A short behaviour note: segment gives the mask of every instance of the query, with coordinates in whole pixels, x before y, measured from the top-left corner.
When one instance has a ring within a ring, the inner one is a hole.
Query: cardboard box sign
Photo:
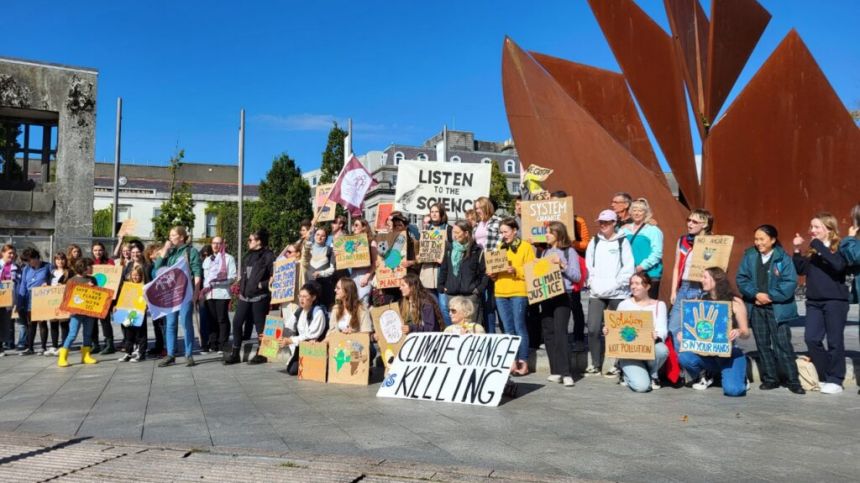
[[[329,195],[333,190],[335,184],[321,184],[316,187],[314,202],[314,207],[316,211],[316,222],[325,222],[334,220],[336,212],[336,202],[327,199]]]
[[[486,250],[484,253],[486,269],[486,273],[489,275],[505,272],[510,266],[507,256],[507,250],[498,250],[492,251]]]
[[[298,380],[321,382],[325,384],[327,376],[328,350],[328,344],[325,342],[301,342],[299,345],[299,365]]]
[[[113,317],[113,322],[127,327],[132,326],[138,327],[142,326],[147,306],[143,294],[144,288],[144,284],[140,283],[124,282],[117,300]]]
[[[442,228],[434,228],[434,229],[422,231],[419,244],[419,249],[417,259],[418,263],[442,263],[445,253],[447,233],[446,229]]]
[[[94,278],[98,287],[109,289],[112,291],[112,299],[117,298],[119,286],[122,280],[123,267],[118,265],[94,265],[92,268]]]
[[[531,164],[527,169],[525,174],[532,179],[539,182],[543,182],[547,180],[554,170],[548,168],[544,168],[534,164]]]
[[[454,220],[465,219],[465,212],[474,208],[474,201],[480,197],[489,196],[492,165],[481,163],[441,163],[433,161],[421,161],[405,160],[399,163],[395,194],[395,208],[406,213],[428,213],[432,204],[441,203],[446,209],[449,219]]]
[[[333,331],[327,336],[328,348],[328,383],[364,385],[369,385],[370,363],[370,335],[366,333],[343,334],[338,331]]]
[[[32,299],[31,321],[37,321],[60,320],[66,320],[70,318],[70,314],[60,310],[60,306],[63,300],[65,289],[64,285],[57,286],[35,287],[31,291]]]
[[[117,233],[117,237],[121,238],[128,235],[133,235],[135,229],[137,225],[137,221],[133,219],[127,219],[121,224],[120,228]]]
[[[553,221],[559,221],[565,224],[569,238],[574,240],[574,221],[573,198],[569,197],[545,200],[523,201],[521,208],[523,228],[520,236],[525,240],[541,243],[546,242],[546,232],[548,224]]]
[[[371,308],[371,317],[373,321],[374,329],[382,360],[387,370],[397,355],[405,339],[403,332],[403,322],[398,303],[394,303],[383,306]]]
[[[384,233],[388,231],[387,224],[386,225],[387,220],[390,215],[394,210],[394,202],[382,202],[378,204],[375,225],[375,231]]]
[[[604,310],[604,319],[608,332],[605,338],[606,348],[606,357],[612,357],[620,359],[627,359],[653,361],[655,357],[655,345],[653,335],[654,330],[653,315],[651,311],[620,311]]]
[[[731,357],[732,344],[728,337],[732,327],[732,307],[730,302],[724,302],[697,300],[684,300],[682,304],[682,338],[680,352],[692,352],[705,356]]]
[[[355,235],[344,235],[335,239],[333,243],[333,250],[336,258],[335,265],[338,270],[350,268],[362,268],[370,266],[370,250],[367,235],[363,234]]]
[[[258,350],[258,354],[267,358],[269,362],[273,362],[277,360],[280,349],[279,342],[284,332],[284,322],[283,318],[271,315],[267,315],[265,322],[264,329]]]
[[[554,297],[565,293],[564,284],[559,264],[551,262],[549,258],[541,258],[528,263],[524,267],[525,273],[528,302],[531,305]]]
[[[381,289],[398,287],[401,279],[406,275],[407,269],[401,266],[401,262],[407,258],[407,251],[408,237],[406,231],[396,233],[382,234],[377,236],[377,244],[378,248],[377,265],[373,282],[375,287]]]
[[[82,284],[67,284],[65,288],[63,301],[60,307],[61,311],[100,319],[104,319],[107,315],[109,311],[113,296],[113,291],[99,287]]]
[[[295,298],[295,294],[297,282],[297,276],[298,262],[293,259],[286,259],[274,262],[273,267],[273,277],[270,286],[270,290],[272,295],[271,304],[277,304],[292,302]]]
[[[695,238],[692,254],[691,264],[687,279],[693,281],[697,281],[701,282],[705,269],[713,267],[718,267],[724,270],[728,269],[733,243],[734,236],[703,235]]]
[[[0,282],[0,307],[6,308],[7,307],[11,307],[15,304],[14,299],[14,293],[15,285],[13,280],[6,281]]]

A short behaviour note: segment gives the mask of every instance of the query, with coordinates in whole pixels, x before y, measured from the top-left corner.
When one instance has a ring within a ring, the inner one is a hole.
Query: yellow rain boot
[[[84,364],[95,364],[99,361],[90,356],[92,348],[87,346],[81,348],[81,362]]]
[[[65,348],[60,348],[58,354],[58,364],[57,362],[58,367],[69,367],[68,354],[69,350]]]

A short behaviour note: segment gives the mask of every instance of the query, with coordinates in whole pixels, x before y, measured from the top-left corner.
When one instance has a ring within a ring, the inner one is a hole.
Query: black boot
[[[257,354],[252,358],[248,361],[248,364],[253,365],[266,363],[268,362],[267,358],[261,355]]]
[[[238,363],[241,361],[240,356],[240,348],[233,348],[230,354],[225,356],[223,363],[225,365],[229,365]]]
[[[114,344],[114,339],[111,337],[106,337],[105,340],[106,344],[103,350],[98,353],[101,355],[107,355],[114,354],[116,351]]]

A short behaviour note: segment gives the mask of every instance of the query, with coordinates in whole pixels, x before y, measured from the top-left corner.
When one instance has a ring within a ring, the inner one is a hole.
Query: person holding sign
[[[571,315],[570,299],[568,294],[572,289],[572,284],[580,281],[579,257],[575,249],[571,248],[571,243],[566,226],[562,222],[554,221],[549,223],[546,233],[547,247],[542,254],[541,258],[549,259],[552,263],[558,264],[561,271],[565,292],[539,303],[543,338],[545,344],[550,366],[550,375],[547,379],[551,382],[561,382],[568,387],[573,387],[574,383],[570,365],[570,347],[568,337],[568,325]]]
[[[325,243],[328,237],[326,229],[322,227],[314,228],[312,241],[307,242],[304,249],[304,258],[308,270],[307,275],[308,280],[316,281],[321,286],[320,303],[329,311],[333,303],[334,276],[336,268],[335,263],[335,256],[333,248]]]
[[[436,332],[442,324],[442,318],[438,304],[435,297],[421,285],[419,277],[412,273],[408,273],[401,279],[400,290],[402,296],[400,302],[400,312],[404,318],[403,335],[412,332]]]
[[[844,333],[849,307],[849,292],[846,283],[847,264],[844,256],[838,251],[840,239],[837,219],[830,213],[820,212],[810,221],[809,234],[812,238],[806,253],[800,253],[805,241],[798,233],[793,240],[794,250],[793,261],[799,275],[806,275],[806,316],[805,339],[812,361],[818,373],[822,394],[837,394],[842,392],[846,369],[844,350]],[[823,342],[826,335],[828,348],[826,351]]]
[[[510,217],[502,220],[500,227],[501,240],[496,247],[506,252],[510,266],[506,271],[489,276],[495,281],[494,295],[500,318],[507,334],[520,336],[521,340],[518,350],[517,359],[511,370],[514,375],[527,375],[529,371],[527,362],[529,353],[529,338],[526,317],[528,302],[525,275],[525,265],[535,259],[535,252],[533,246],[520,238],[518,232],[519,226],[514,218]]]
[[[743,351],[733,344],[730,357],[704,356],[691,352],[680,352],[678,357],[680,365],[693,377],[699,377],[699,381],[691,386],[697,390],[705,390],[713,384],[714,376],[717,372],[721,373],[722,385],[724,395],[732,397],[744,396],[749,388],[746,380],[747,364]],[[702,284],[706,300],[731,302],[732,308],[732,328],[729,334],[729,341],[734,341],[739,337],[743,339],[749,338],[750,334],[746,308],[743,300],[732,291],[726,272],[719,267],[705,268]],[[682,334],[680,330],[676,335],[679,345],[682,339]]]
[[[99,362],[91,356],[92,346],[92,338],[91,340],[92,328],[96,319],[86,316],[76,314],[72,314],[70,318],[69,333],[64,342],[58,354],[58,367],[67,367],[70,365],[68,361],[68,353],[73,343],[77,337],[79,330],[83,329],[83,345],[81,348],[81,363],[86,364],[95,364]],[[81,284],[93,286],[97,285],[96,281],[92,276],[92,259],[86,258],[80,258],[75,261],[74,270],[75,276],[68,280],[67,284]]]
[[[441,290],[439,284],[441,263],[429,262],[425,262],[420,265],[419,275],[423,285],[427,289],[436,296],[440,307],[445,325],[450,325],[450,320],[447,313],[447,303],[448,297]],[[444,237],[445,249],[451,246],[453,239],[452,230],[452,226],[448,224],[448,216],[443,203],[436,203],[430,206],[429,219],[423,224],[422,231],[440,231]],[[421,237],[425,236],[423,232]]]
[[[754,246],[746,250],[736,276],[737,285],[746,304],[759,355],[761,380],[760,390],[770,390],[780,387],[779,373],[785,374],[788,389],[797,394],[806,393],[799,381],[796,357],[791,341],[790,321],[798,318],[797,305],[795,299],[795,291],[797,287],[797,275],[793,262],[779,243],[777,229],[771,225],[761,225],[754,231]]]
[[[370,254],[370,265],[367,267],[349,269],[350,275],[356,286],[358,293],[359,300],[365,307],[369,306],[372,288],[371,279],[372,281],[377,261],[378,249],[378,245],[369,223],[364,218],[356,218],[352,224],[352,231],[353,235],[363,235],[367,237]]]
[[[708,210],[696,209],[691,212],[686,222],[687,234],[681,236],[678,241],[675,255],[674,266],[672,272],[672,285],[670,301],[672,305],[669,316],[668,329],[671,334],[680,334],[683,315],[681,309],[682,301],[700,299],[704,293],[701,282],[688,279],[691,267],[693,246],[697,235],[710,235],[712,230],[714,220],[712,215]]]
[[[16,255],[16,251],[14,246],[10,244],[5,244],[0,251],[0,281],[16,283],[18,282],[18,267],[15,261]],[[14,348],[14,340],[7,341],[8,334],[12,333],[14,328],[12,325],[12,314],[14,306],[14,293],[12,306],[4,307],[0,307],[0,357],[5,356],[4,346],[8,342],[12,344],[10,348]]]
[[[361,303],[359,299],[357,287],[352,279],[345,277],[339,280],[335,285],[335,303],[332,313],[332,323],[328,332],[337,331],[345,334],[358,333],[369,333],[373,332],[373,326],[370,313]]]
[[[634,263],[631,247],[624,234],[616,230],[617,216],[612,210],[603,210],[597,218],[598,232],[592,239],[586,251],[586,265],[588,273],[588,285],[591,289],[588,310],[588,343],[592,363],[586,370],[586,374],[601,374],[604,361],[605,346],[602,329],[604,322],[604,309],[616,310],[621,301],[629,296],[629,281],[634,271]],[[617,377],[618,371],[614,367],[605,375],[609,377]]]
[[[37,328],[40,333],[42,348],[41,353],[46,352],[48,329],[45,321],[35,322],[30,321],[30,313],[32,305],[31,288],[48,285],[50,281],[51,266],[41,260],[41,256],[38,250],[34,248],[27,248],[22,252],[22,257],[26,262],[21,273],[20,281],[16,286],[17,304],[19,316],[27,325],[27,342],[25,351],[21,355],[33,355],[36,332]]]
[[[98,324],[94,324],[93,329],[93,335],[92,339],[94,344],[93,351],[102,355],[109,355],[115,353],[113,326],[110,317],[99,320]],[[115,266],[114,260],[107,256],[107,252],[103,243],[96,241],[91,245],[91,250],[94,265],[104,265]],[[100,325],[105,338],[105,346],[102,350],[99,345],[99,325]]]
[[[650,289],[649,297],[655,299],[659,296],[660,281],[663,271],[662,257],[663,253],[663,233],[653,220],[650,206],[646,198],[639,198],[631,203],[630,208],[631,223],[624,225],[622,229],[629,241],[633,252],[635,267],[634,272],[645,271],[653,282]]]
[[[653,281],[648,274],[640,271],[634,274],[630,279],[631,298],[626,299],[619,304],[616,310],[621,311],[651,311],[654,326],[653,337],[655,342],[654,347],[654,360],[650,361],[626,359],[619,359],[618,364],[622,370],[622,382],[635,392],[642,393],[661,388],[658,372],[667,359],[669,352],[664,342],[668,336],[667,323],[667,309],[664,302],[650,298],[650,288]],[[604,326],[603,331],[604,335],[608,335],[608,327]]]
[[[291,346],[292,356],[287,365],[286,373],[292,376],[298,375],[299,363],[299,349],[301,342],[310,341],[321,342],[324,338],[328,322],[326,312],[319,303],[320,297],[320,287],[318,283],[312,281],[303,285],[299,293],[299,309],[288,317],[285,321],[285,328],[295,335],[282,337],[279,342],[279,347]]]
[[[68,336],[69,330],[69,320],[49,320],[51,341],[52,347],[45,351],[45,355],[58,355],[61,342]],[[54,255],[54,265],[51,271],[51,280],[50,285],[53,286],[65,285],[68,279],[73,275],[69,269],[67,257],[63,252],[59,252]]]
[[[474,204],[477,222],[474,229],[474,238],[476,242],[482,249],[492,251],[497,249],[500,239],[500,226],[502,218],[495,214],[495,209],[491,200],[486,197],[479,197]],[[494,282],[491,278],[483,297],[483,321],[485,330],[491,334],[496,333],[496,311]]]
[[[446,305],[439,304],[442,311],[447,310],[447,301],[449,297],[460,296],[468,298],[472,302],[477,320],[469,321],[483,323],[481,312],[483,296],[489,281],[486,272],[485,261],[480,247],[472,239],[472,226],[466,221],[462,220],[455,223],[452,229],[452,235],[453,241],[446,246],[445,254],[439,273],[438,283],[440,300],[446,299]],[[449,326],[450,317],[446,319],[443,312],[444,319]]]
[[[119,358],[118,362],[126,362],[130,361],[136,363],[145,359],[146,352],[148,344],[147,329],[147,315],[144,310],[142,325],[138,326],[131,325],[127,327],[123,324],[122,329],[124,340],[124,347],[126,354]],[[141,264],[132,262],[128,264],[129,269],[124,281],[142,285],[149,282],[146,278],[146,267]]]

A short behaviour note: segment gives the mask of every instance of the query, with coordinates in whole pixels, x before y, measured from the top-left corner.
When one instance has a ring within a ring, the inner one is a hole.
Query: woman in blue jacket
[[[858,230],[860,230],[860,202],[852,208],[851,214],[852,225],[848,230],[848,235],[840,241],[839,253],[844,256],[849,265],[848,272],[854,275],[854,283],[852,288],[851,303],[860,303],[860,238],[858,238]]]
[[[43,354],[46,349],[48,335],[47,322],[43,321],[31,324],[30,317],[32,306],[32,288],[48,285],[51,279],[51,268],[50,264],[43,262],[38,250],[31,248],[27,248],[22,252],[22,257],[26,262],[23,268],[19,284],[16,288],[17,296],[17,304],[19,315],[27,325],[27,346],[22,355],[33,355],[36,330],[40,328],[40,334]]]
[[[796,357],[791,341],[791,331],[788,322],[798,317],[795,299],[795,290],[797,286],[797,275],[793,262],[779,242],[777,229],[771,225],[766,224],[758,227],[754,233],[754,247],[746,249],[736,276],[736,282],[747,308],[760,358],[761,390],[770,390],[780,387],[779,373],[786,374],[786,384],[790,391],[797,394],[804,394],[805,390],[800,385],[796,363]]]

